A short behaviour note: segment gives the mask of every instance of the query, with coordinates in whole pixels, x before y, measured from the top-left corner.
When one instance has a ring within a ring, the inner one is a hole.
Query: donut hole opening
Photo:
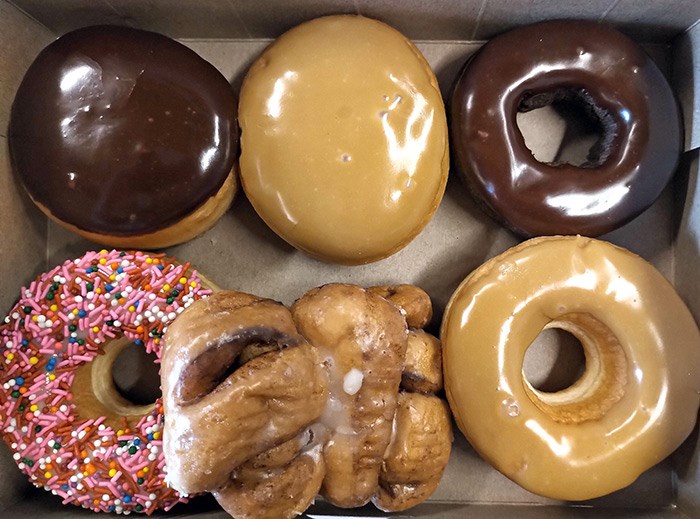
[[[570,313],[553,320],[544,327],[544,331],[562,330],[573,336],[573,340],[578,342],[585,358],[582,373],[578,373],[581,363],[576,361],[577,369],[568,368],[559,379],[537,379],[533,366],[543,366],[542,356],[537,354],[548,342],[552,343],[551,337],[547,342],[545,334],[540,333],[541,338],[536,338],[524,353],[522,375],[525,392],[536,407],[554,421],[567,424],[574,424],[602,418],[623,396],[627,382],[628,362],[623,348],[618,339],[607,325],[595,317],[587,313]],[[572,339],[560,336],[559,350],[570,351]],[[527,369],[525,364],[529,349],[534,348],[528,361]],[[553,351],[552,346],[545,346],[545,351]],[[563,346],[566,340],[570,346]],[[557,361],[552,369],[557,369]],[[541,368],[535,372],[542,373]]]
[[[144,347],[131,343],[122,350],[116,358],[112,366],[112,378],[116,390],[125,400],[138,406],[153,404],[161,395],[159,368],[159,364],[156,364],[157,358],[155,353],[148,353]]]
[[[580,341],[572,334],[563,329],[555,328],[549,328],[542,331],[527,349],[523,366],[523,374],[528,383],[539,392],[550,393],[561,391],[575,384],[582,377],[586,366],[584,349]]]
[[[585,91],[561,89],[556,91],[526,95],[521,99],[516,116],[517,125],[526,145],[537,161],[554,166],[565,164],[582,168],[597,168],[606,161],[611,151],[613,139],[617,133],[616,123],[610,113],[595,104],[593,100]]]
[[[104,354],[96,356],[92,362],[81,365],[76,370],[72,387],[73,399],[79,416],[85,419],[94,419],[104,416],[104,425],[118,429],[123,428],[125,420],[132,427],[143,417],[153,412],[155,408],[155,402],[161,393],[160,388],[159,365],[155,364],[156,357],[146,354],[144,347],[136,345],[126,337],[118,337],[104,344]]]

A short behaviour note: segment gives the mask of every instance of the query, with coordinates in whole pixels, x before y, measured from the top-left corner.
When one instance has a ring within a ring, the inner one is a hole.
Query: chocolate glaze
[[[9,143],[14,167],[33,199],[47,208],[54,216],[83,230],[110,235],[137,235],[159,230],[176,222],[194,210],[217,192],[230,172],[237,152],[238,136],[235,98],[228,82],[214,67],[188,48],[162,35],[134,29],[110,26],[97,26],[76,30],[58,39],[42,51],[27,71],[13,103],[9,131]]]
[[[682,145],[682,129],[678,106],[669,85],[660,70],[639,46],[616,30],[592,22],[548,21],[516,29],[491,40],[465,65],[456,84],[451,106],[452,140],[458,167],[472,192],[495,217],[521,235],[578,234],[594,236],[613,230],[637,216],[654,202],[670,179],[677,165]],[[571,95],[588,104],[591,111],[600,119],[603,134],[584,167],[539,163],[527,147],[516,123],[517,112],[548,104],[563,95]]]

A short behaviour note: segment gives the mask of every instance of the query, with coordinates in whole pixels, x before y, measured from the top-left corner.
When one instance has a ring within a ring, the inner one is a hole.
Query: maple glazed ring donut
[[[531,492],[555,499],[582,500],[602,496],[627,486],[677,448],[694,428],[700,397],[700,333],[687,307],[664,277],[651,265],[632,253],[602,241],[579,237],[543,237],[524,242],[482,265],[465,280],[449,301],[442,327],[445,387],[458,426],[482,457],[509,478]],[[571,387],[551,393],[535,390],[522,373],[526,350],[545,327],[559,327],[573,334],[581,342],[586,358],[586,370]]]
[[[495,38],[483,46],[464,67],[456,84],[451,105],[451,144],[455,152],[457,165],[471,192],[490,214],[521,235],[578,234],[596,236],[611,231],[636,217],[655,201],[670,179],[678,163],[683,137],[679,109],[671,89],[663,74],[641,47],[616,30],[596,23],[579,21],[548,21],[516,29]],[[566,163],[541,163],[534,158],[517,126],[516,114],[566,99],[580,104],[599,121],[603,134],[590,151],[587,161],[579,167]]]

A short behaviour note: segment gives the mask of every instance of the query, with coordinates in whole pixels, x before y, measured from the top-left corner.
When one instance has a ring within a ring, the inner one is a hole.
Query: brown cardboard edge
[[[515,512],[521,517],[554,517],[569,516],[569,509],[563,509],[551,507],[546,507],[523,505],[517,505],[506,508],[500,505],[470,505],[464,508],[458,507],[456,513],[461,514],[465,512],[467,507],[471,517],[501,517]],[[680,517],[684,516],[679,511],[667,510],[662,510],[654,513],[653,517]],[[28,507],[14,507],[10,512],[16,510],[20,511],[24,510],[22,516],[28,514],[33,515],[35,510],[33,505],[26,501]],[[67,514],[66,517],[74,517],[74,513],[80,510],[68,506],[65,510]],[[585,515],[581,515],[581,517],[593,517],[597,516],[597,512],[584,512]],[[629,512],[620,512],[623,513],[619,517],[631,517],[633,515],[623,515]],[[207,514],[203,515],[197,515],[197,517],[214,517]],[[84,516],[95,516],[90,512],[86,512]],[[438,516],[445,517],[449,517],[449,515],[443,515],[442,513]],[[484,509],[483,516],[478,510]],[[614,512],[610,517],[618,517]],[[530,509],[532,509],[534,515],[530,515]],[[226,517],[217,513],[215,516]],[[520,515],[521,509],[525,515]],[[547,510],[557,510],[552,513]],[[454,517],[460,517],[463,515],[454,515]],[[40,494],[50,497],[43,492]],[[436,516],[431,513],[427,515]],[[60,518],[60,515],[55,516]],[[9,514],[7,517],[11,517]]]
[[[685,130],[685,140],[684,151],[700,148],[700,24],[696,24],[688,31],[677,37],[673,42],[672,57],[672,84],[676,92],[681,106]]]
[[[0,51],[0,69],[5,76],[0,84],[0,100],[2,104],[2,122],[0,126],[0,183],[3,187],[0,193],[0,218],[3,224],[19,231],[13,234],[4,232],[0,248],[0,255],[12,274],[0,277],[0,304],[5,312],[18,296],[18,280],[24,282],[46,269],[47,219],[38,214],[22,188],[15,180],[11,170],[6,127],[11,101],[25,71],[35,56],[54,37],[47,29],[8,2],[0,2],[0,19],[7,28],[0,36],[3,42]],[[0,452],[0,510],[21,498],[30,487],[24,475],[19,472],[9,450],[3,447]]]
[[[700,323],[700,272],[697,261],[700,256],[700,195],[700,149],[685,154],[676,180],[686,191],[685,201],[678,225],[674,254],[675,270],[674,283],[679,293],[689,307],[697,322]],[[690,436],[674,455],[678,507],[690,516],[700,516],[700,429],[697,425]]]

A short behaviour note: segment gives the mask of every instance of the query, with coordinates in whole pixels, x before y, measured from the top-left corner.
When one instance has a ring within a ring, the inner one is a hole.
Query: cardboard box
[[[700,322],[700,202],[697,191],[700,133],[700,4],[697,0],[598,0],[571,2],[548,0],[453,0],[426,2],[415,0],[317,0],[313,1],[175,0],[0,0],[0,228],[3,238],[0,242],[0,310],[7,311],[18,295],[21,285],[52,266],[96,247],[48,221],[29,200],[11,173],[6,138],[8,117],[14,93],[33,58],[51,40],[69,30],[90,24],[111,23],[155,30],[181,40],[219,68],[237,90],[248,65],[273,38],[302,21],[326,14],[357,13],[384,20],[414,40],[435,70],[447,101],[457,70],[484,40],[509,28],[544,19],[568,17],[609,22],[643,43],[670,78],[682,105],[686,128],[686,152],[674,182],[651,208],[628,225],[602,238],[630,249],[652,262],[673,282]],[[433,221],[408,247],[388,259],[363,267],[345,267],[320,263],[291,248],[264,225],[241,193],[217,227],[191,242],[168,250],[170,254],[192,262],[221,286],[250,292],[289,303],[313,286],[334,281],[362,284],[415,283],[430,292],[436,308],[435,329],[451,292],[468,273],[484,261],[514,244],[518,240],[479,211],[456,176],[451,174],[445,198]],[[646,473],[629,488],[600,499],[574,505],[540,498],[525,491],[483,462],[457,430],[452,458],[442,483],[429,502],[400,517],[700,517],[700,465],[697,429],[676,453]],[[15,465],[6,447],[0,444],[0,517],[60,518],[93,516],[93,512],[60,504],[60,499],[30,486]],[[546,159],[552,131],[563,130],[563,121],[545,110],[525,120],[523,130],[541,143],[536,150]],[[227,517],[210,498],[199,498],[166,514],[181,517]],[[384,515],[369,507],[359,511],[340,511],[319,502],[309,516]],[[546,366],[554,364],[557,349],[543,347],[536,364]]]

